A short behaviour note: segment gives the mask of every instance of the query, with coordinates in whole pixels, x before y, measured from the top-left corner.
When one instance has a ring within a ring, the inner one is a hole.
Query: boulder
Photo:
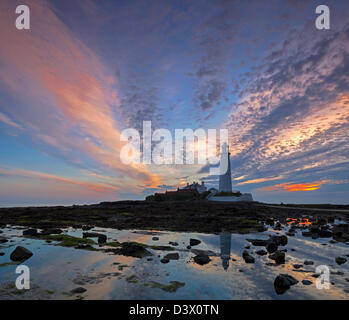
[[[158,241],[159,239],[159,237],[152,237],[153,242],[154,241]]]
[[[107,237],[106,235],[95,232],[84,232],[83,234],[83,238],[98,238],[98,243],[106,243],[107,241]]]
[[[178,260],[179,258],[179,254],[177,253],[171,253],[167,254],[164,258],[166,259],[173,260]]]
[[[285,263],[285,253],[280,251],[276,251],[276,252],[270,255],[269,254],[269,258],[275,261],[276,261],[276,263],[280,264]]]
[[[252,257],[245,249],[242,254],[242,256],[246,263],[254,263],[255,261],[254,257]]]
[[[287,236],[283,235],[279,236],[275,235],[277,236],[273,236],[270,238],[270,242],[271,241],[278,245],[279,247],[279,245],[283,246],[287,245],[288,241],[288,240]]]
[[[175,242],[170,241],[169,244],[173,246],[178,246],[178,244],[179,243]]]
[[[335,260],[338,265],[341,265],[347,262],[347,259],[346,259],[342,257],[337,257]]]
[[[61,229],[57,228],[47,228],[49,229],[45,229],[40,232],[40,235],[46,235],[57,234],[61,234],[63,231]]]
[[[263,256],[267,254],[267,251],[266,251],[262,249],[263,250],[260,250],[256,251],[256,254]]]
[[[313,283],[311,281],[307,280],[302,280],[302,284],[305,285],[310,285]]]
[[[272,253],[276,251],[277,251],[278,247],[276,243],[272,242],[271,242],[267,244],[266,248],[268,252],[268,253]]]
[[[82,228],[82,230],[86,231],[92,229],[93,227],[94,226],[83,225]]]
[[[211,260],[208,255],[202,254],[200,254],[198,255],[193,258],[195,263],[196,263],[200,265],[204,265],[210,262]]]
[[[164,264],[165,264],[170,262],[171,261],[167,258],[163,258],[159,261]]]
[[[88,290],[82,287],[77,287],[79,288],[76,288],[72,290],[71,291],[72,294],[79,294],[83,293],[87,291]]]
[[[304,265],[313,265],[314,263],[314,262],[309,260],[305,260],[304,263]]]
[[[201,243],[201,241],[197,239],[190,239],[190,244],[191,248],[193,246],[195,246]]]
[[[104,243],[108,242],[107,241],[107,236],[103,234],[100,234],[98,237],[98,242],[99,244]]]
[[[252,242],[250,243],[254,246],[264,246],[268,245],[269,241],[269,240],[253,239],[247,239],[247,241]]]
[[[37,229],[35,229],[31,228],[31,229],[24,230],[23,232],[23,236],[36,236],[38,233]]]
[[[297,284],[299,282],[295,278],[287,274],[279,274],[274,281],[274,287],[277,294],[282,294],[286,291],[293,285]]]
[[[150,256],[153,254],[147,250],[144,246],[137,243],[131,242],[124,242],[122,243],[121,244],[121,248],[111,249],[106,249],[109,250],[105,252],[113,252],[116,254],[120,254],[126,256],[130,256],[138,258],[141,258],[146,256]]]
[[[15,250],[11,253],[10,258],[13,261],[23,261],[29,259],[33,254],[31,251],[21,246],[17,246]]]

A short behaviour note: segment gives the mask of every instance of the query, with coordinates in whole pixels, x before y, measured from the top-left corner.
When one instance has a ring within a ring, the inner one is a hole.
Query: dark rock
[[[313,234],[309,231],[303,231],[302,234],[304,237],[311,237],[312,235]]]
[[[268,243],[270,244],[267,244],[266,248],[268,252],[268,253],[272,253],[276,251],[277,251],[278,247],[276,243],[272,242]]]
[[[279,274],[274,281],[274,287],[277,294],[282,294],[288,290],[291,286],[296,284],[299,282],[295,278],[289,275],[285,274]]]
[[[4,256],[6,254],[4,252],[0,252],[0,256]]]
[[[278,231],[282,230],[282,227],[280,222],[279,222],[274,226],[274,230]]]
[[[28,229],[23,231],[23,236],[36,236],[38,233],[37,229]]]
[[[100,244],[108,242],[107,241],[107,236],[102,234],[98,236],[98,243]]]
[[[187,245],[189,246],[185,247],[189,250],[191,249],[191,246]]]
[[[268,240],[254,239],[247,239],[247,241],[252,242],[250,243],[254,246],[266,246],[269,242]]]
[[[313,276],[311,277],[317,278],[321,275],[317,273],[315,273],[311,275]]]
[[[250,249],[250,246],[245,246],[245,249]]]
[[[4,243],[8,242],[8,239],[4,238],[6,237],[0,236],[0,243]]]
[[[40,232],[40,235],[46,235],[57,234],[61,234],[63,231],[61,229],[57,228],[47,228],[49,229],[45,229]]]
[[[317,225],[312,225],[310,228],[310,232],[314,233],[318,233],[320,229],[321,228]]]
[[[167,254],[164,258],[166,259],[173,260],[178,260],[179,258],[179,254],[177,253],[171,253]]]
[[[280,264],[285,263],[285,253],[280,251],[276,251],[276,252],[270,255],[269,254],[269,258],[276,261],[276,263]]]
[[[196,239],[190,239],[190,244],[191,248],[193,246],[195,246],[201,243],[201,241]]]
[[[93,226],[83,225],[81,229],[85,231],[90,230],[94,227]]]
[[[257,253],[256,254],[263,256],[267,254],[267,251],[263,250],[259,250],[255,252]]]
[[[244,259],[246,263],[255,263],[255,261],[254,257],[253,257],[249,255],[250,256],[245,257],[245,259]]]
[[[310,285],[313,283],[311,281],[307,280],[302,280],[302,284],[305,285]]]
[[[252,257],[245,249],[242,254],[242,256],[246,263],[254,263],[255,261],[254,257]]]
[[[82,287],[77,287],[79,288],[76,288],[72,290],[71,291],[72,294],[79,294],[83,293],[87,291],[88,290]]]
[[[98,238],[101,234],[96,232],[83,232],[83,238]]]
[[[83,234],[83,238],[98,238],[98,243],[100,244],[102,243],[106,243],[107,241],[107,237],[106,235],[95,232],[84,232]]]
[[[198,255],[193,258],[195,263],[202,265],[204,265],[210,262],[211,260],[208,255],[202,254],[200,254]]]
[[[173,246],[178,246],[178,244],[179,243],[175,242],[170,241],[169,244]]]
[[[153,261],[153,258],[147,258],[147,261]]]
[[[318,233],[320,238],[329,238],[333,236],[331,235],[333,235],[331,231],[322,229],[320,229]]]
[[[304,268],[303,267],[303,265],[301,264],[295,264],[292,266],[296,269]]]
[[[159,261],[161,261],[161,263],[165,264],[170,262],[170,260],[166,258],[163,258]]]
[[[13,261],[23,261],[29,259],[33,254],[31,251],[21,246],[17,246],[15,250],[11,253],[10,258]]]
[[[243,259],[244,258],[248,256],[249,256],[249,255],[248,251],[244,250],[242,254]]]
[[[152,240],[154,241],[158,241],[159,239],[159,237],[153,237]]]
[[[279,245],[283,246],[287,245],[288,241],[288,240],[287,236],[283,235],[279,236],[273,236],[269,239],[273,242],[279,246]]]
[[[335,260],[338,265],[341,265],[347,262],[347,259],[346,259],[342,257],[337,257]]]
[[[111,249],[107,250],[116,254],[120,254],[126,256],[130,256],[134,257],[141,258],[145,256],[150,256],[153,254],[147,250],[144,246],[137,243],[131,242],[125,242],[121,243],[121,248]]]
[[[304,263],[304,265],[313,265],[314,263],[314,262],[309,260],[305,260]]]
[[[74,224],[71,226],[75,229],[81,229],[82,227],[82,225],[80,224]]]

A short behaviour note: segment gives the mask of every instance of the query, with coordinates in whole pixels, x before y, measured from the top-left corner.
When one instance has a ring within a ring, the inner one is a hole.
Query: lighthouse
[[[225,141],[222,146],[222,150],[220,160],[220,165],[219,186],[219,192],[223,192],[232,193],[232,185],[231,170],[230,159],[230,155],[227,143]]]

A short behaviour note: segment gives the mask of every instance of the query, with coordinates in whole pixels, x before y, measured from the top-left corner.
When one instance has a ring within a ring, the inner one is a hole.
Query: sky
[[[168,129],[173,135],[176,129],[228,129],[233,188],[253,195],[254,200],[275,203],[326,203],[349,204],[349,5],[347,0],[318,1],[308,0],[203,0],[199,1],[185,0],[124,0],[40,0],[30,1],[0,0],[0,206],[85,204],[126,199],[143,199],[149,194],[171,190],[195,181],[204,181],[208,187],[218,187],[218,177],[209,174],[210,164],[123,164],[119,154],[126,143],[120,138],[124,129],[133,128],[142,132],[143,121],[151,121],[153,129]],[[330,8],[330,30],[318,30],[315,26],[315,8],[324,3]],[[15,28],[16,6],[25,3],[30,9],[30,30],[19,30]]]

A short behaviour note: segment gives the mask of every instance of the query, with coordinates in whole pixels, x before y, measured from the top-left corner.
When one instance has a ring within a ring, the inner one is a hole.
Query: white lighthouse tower
[[[227,143],[225,141],[223,145],[222,144],[222,149],[220,161],[220,166],[219,187],[219,192],[224,192],[231,193],[232,191],[232,183],[231,170],[230,159],[230,155]]]

